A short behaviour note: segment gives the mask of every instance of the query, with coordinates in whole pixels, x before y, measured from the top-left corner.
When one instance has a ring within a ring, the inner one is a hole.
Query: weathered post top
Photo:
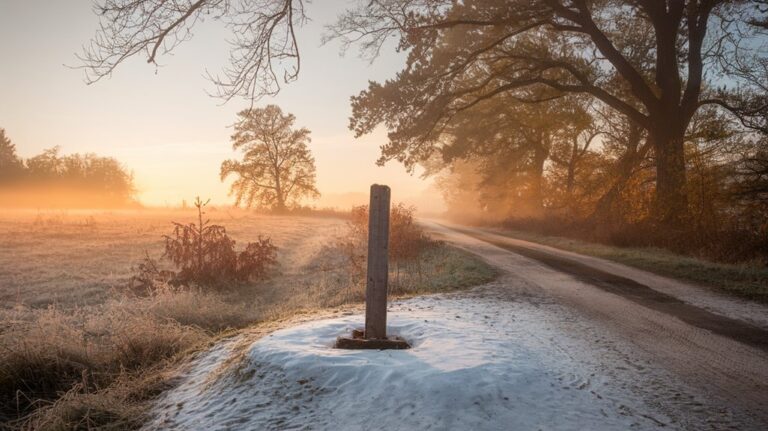
[[[386,328],[388,269],[389,225],[390,201],[390,188],[385,185],[373,184],[370,191],[367,272],[366,295],[366,313],[364,338],[369,339],[386,339]]]

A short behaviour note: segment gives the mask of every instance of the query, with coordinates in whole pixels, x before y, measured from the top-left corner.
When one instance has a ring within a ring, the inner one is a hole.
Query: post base
[[[364,338],[364,332],[360,330],[353,330],[351,337],[338,337],[334,346],[334,348],[345,349],[374,349],[378,350],[397,349],[407,349],[411,347],[405,340],[400,337],[394,336],[387,337],[386,339],[368,339]]]

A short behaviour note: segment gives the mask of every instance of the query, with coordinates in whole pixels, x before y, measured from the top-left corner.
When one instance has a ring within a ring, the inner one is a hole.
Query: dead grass
[[[242,302],[228,301],[219,294],[194,291],[176,291],[169,290],[159,292],[144,301],[150,313],[159,318],[177,322],[182,325],[200,328],[212,333],[217,333],[232,328],[241,328],[254,321],[258,320],[261,314],[259,309],[253,305],[249,306]]]
[[[680,255],[667,250],[650,247],[621,247],[583,241],[577,239],[546,235],[518,230],[497,230],[497,233],[578,253],[602,258],[695,284],[720,290],[726,293],[763,303],[768,303],[768,269],[763,262],[731,264],[713,262],[694,257]]]
[[[0,429],[49,430],[96,429],[134,429],[142,423],[149,400],[173,384],[177,369],[193,354],[238,328],[271,328],[275,322],[363,300],[364,283],[329,244],[345,225],[343,219],[264,216],[237,211],[210,211],[212,222],[223,224],[239,244],[258,238],[259,234],[269,234],[279,249],[280,274],[271,280],[208,293],[169,288],[159,290],[147,297],[135,296],[124,288],[132,273],[131,269],[146,253],[158,257],[162,252],[161,235],[169,230],[171,220],[182,220],[188,213],[149,211],[117,213],[58,212],[49,216],[30,212],[0,213]],[[404,295],[451,290],[489,281],[496,273],[483,261],[444,245],[432,249],[422,257],[419,273],[404,268],[396,292]]]
[[[183,351],[146,369],[133,372],[122,371],[111,375],[113,379],[110,385],[102,387],[95,387],[84,381],[73,384],[69,390],[60,393],[55,400],[38,400],[36,408],[27,415],[6,423],[4,428],[12,430],[118,430],[136,429],[141,426],[146,417],[148,401],[173,386],[179,367],[186,363],[186,358],[210,344],[201,344],[192,349]]]
[[[78,308],[64,311],[52,307],[40,310],[18,308],[3,316],[4,328],[0,338],[0,410],[6,419],[25,416],[40,405],[57,398],[59,393],[69,393],[74,388],[87,392],[109,386],[122,375],[136,372],[158,363],[207,340],[208,336],[202,329],[183,325],[176,321],[158,317],[134,303],[116,302],[97,309]]]

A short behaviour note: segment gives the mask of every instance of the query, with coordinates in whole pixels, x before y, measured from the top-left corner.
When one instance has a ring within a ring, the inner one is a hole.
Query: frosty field
[[[141,211],[45,211],[0,211],[0,308],[20,304],[36,307],[51,305],[90,305],[102,302],[110,296],[110,291],[124,286],[132,275],[132,268],[147,254],[158,259],[163,253],[162,236],[170,232],[173,221],[187,223],[195,220],[194,210],[145,210]],[[280,249],[280,265],[290,272],[306,263],[322,244],[338,232],[345,222],[337,218],[268,216],[230,209],[218,210],[212,209],[206,214],[213,224],[224,224],[230,234],[239,244],[254,240],[260,235],[270,236]]]
[[[276,327],[278,320],[363,301],[364,280],[340,247],[347,223],[344,218],[261,215],[246,211],[209,209],[207,215],[211,222],[224,225],[238,248],[264,234],[278,247],[277,266],[269,279],[210,288],[164,286],[150,292],[131,288],[131,279],[142,259],[149,255],[167,268],[172,265],[163,258],[163,237],[172,231],[172,220],[187,224],[195,218],[190,210],[161,211],[155,210],[117,212],[0,212],[0,423],[11,429],[48,429],[90,427],[106,424],[122,429],[133,429],[144,423],[147,403],[172,386],[177,372],[195,352],[205,350],[217,340],[249,326]],[[438,245],[421,257],[417,266],[401,265],[393,275],[393,294],[404,295],[460,289],[493,279],[495,272],[478,258],[448,246]]]

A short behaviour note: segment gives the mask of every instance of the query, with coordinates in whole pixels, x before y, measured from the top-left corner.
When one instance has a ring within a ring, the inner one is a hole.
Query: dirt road
[[[426,220],[427,227],[448,242],[479,255],[506,273],[506,277],[522,280],[536,293],[548,296],[594,321],[611,333],[626,340],[647,354],[657,366],[662,367],[724,408],[749,417],[756,429],[768,429],[768,307],[723,296],[717,293],[614,263],[507,237],[483,230],[448,225]]]

